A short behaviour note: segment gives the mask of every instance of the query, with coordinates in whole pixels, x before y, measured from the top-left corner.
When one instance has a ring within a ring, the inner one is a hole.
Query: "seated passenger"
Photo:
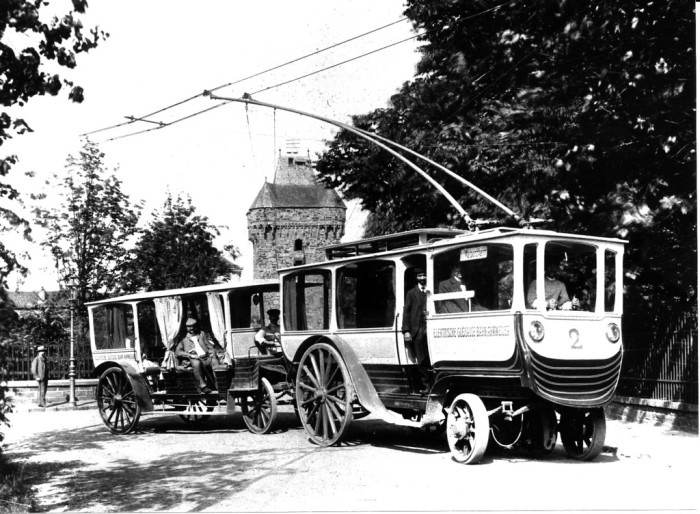
[[[197,320],[190,318],[186,321],[186,327],[187,333],[184,338],[179,341],[175,349],[175,354],[184,366],[191,366],[194,374],[198,389],[202,393],[206,394],[212,392],[212,390],[207,383],[207,377],[212,378],[212,366],[221,364],[216,352],[216,346],[210,339],[205,332],[201,331]]]
[[[470,301],[460,298],[455,299],[441,300],[437,302],[438,313],[456,313],[474,311],[486,310],[475,302],[473,302],[470,310]],[[467,288],[462,279],[461,265],[457,264],[451,268],[451,277],[438,283],[438,294],[458,292],[466,292]]]
[[[573,303],[570,299],[565,284],[556,278],[559,267],[559,262],[552,260],[547,260],[545,264],[545,280],[544,289],[545,297],[543,301],[537,298],[537,284],[536,279],[532,281],[529,286],[526,299],[528,307],[543,310],[570,310],[575,307],[578,307],[578,299],[574,298]]]
[[[267,312],[269,319],[269,324],[259,330],[255,336],[255,340],[261,349],[262,353],[278,356],[282,353],[279,322],[280,310],[278,309],[269,309]]]

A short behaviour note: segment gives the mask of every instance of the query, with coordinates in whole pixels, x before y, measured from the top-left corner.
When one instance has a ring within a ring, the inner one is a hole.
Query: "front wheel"
[[[602,408],[585,411],[569,411],[561,413],[560,432],[562,443],[568,455],[576,460],[587,461],[595,459],[603,450],[606,433],[606,422],[604,412]]]
[[[136,398],[135,392],[125,371],[118,367],[112,367],[103,372],[98,381],[96,396],[98,408],[103,422],[112,433],[121,435],[131,433],[137,426],[141,413],[141,409]]]
[[[267,379],[263,377],[258,390],[242,398],[241,403],[241,408],[244,422],[250,431],[256,434],[266,434],[271,431],[277,415],[277,402],[274,390],[272,386]]]
[[[313,442],[321,446],[330,446],[340,441],[347,430],[353,418],[353,389],[348,370],[339,352],[332,346],[326,343],[317,343],[307,349],[300,360],[295,387],[295,396],[301,422]]]
[[[476,395],[469,393],[465,393],[457,396],[449,409],[447,419],[447,437],[450,450],[453,457],[457,462],[467,464],[477,464],[482,458],[486,450],[489,440],[489,417],[482,400]]]

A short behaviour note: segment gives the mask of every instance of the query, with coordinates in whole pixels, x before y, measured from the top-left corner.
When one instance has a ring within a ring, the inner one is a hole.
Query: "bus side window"
[[[150,361],[160,361],[164,355],[165,349],[163,345],[155,314],[155,306],[153,300],[149,300],[138,304],[138,323],[141,351]]]
[[[391,327],[393,323],[396,304],[395,291],[395,267],[393,262],[381,261],[370,261],[345,266],[338,271],[338,291],[337,298],[338,324],[339,328],[374,328]]]
[[[309,272],[302,272],[285,277],[283,287],[285,309],[283,322],[286,330],[299,331],[329,328],[330,306],[329,298],[330,286],[330,272],[326,270],[316,270]]]

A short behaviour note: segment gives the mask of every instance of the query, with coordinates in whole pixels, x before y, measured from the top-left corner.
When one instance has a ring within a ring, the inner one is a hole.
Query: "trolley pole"
[[[70,291],[69,308],[70,306],[70,346],[69,369],[68,373],[69,379],[69,404],[74,410],[77,406],[77,403],[75,394],[76,374],[75,343],[74,318],[75,305],[77,298],[77,285],[74,281],[70,281],[67,285]]]

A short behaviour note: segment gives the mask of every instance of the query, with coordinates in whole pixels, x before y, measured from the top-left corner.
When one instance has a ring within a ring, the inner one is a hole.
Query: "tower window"
[[[293,157],[289,157],[288,160],[288,165],[293,165],[294,163],[294,159]]]
[[[294,242],[294,251],[301,251],[303,248],[303,243],[301,239],[296,239]]]

